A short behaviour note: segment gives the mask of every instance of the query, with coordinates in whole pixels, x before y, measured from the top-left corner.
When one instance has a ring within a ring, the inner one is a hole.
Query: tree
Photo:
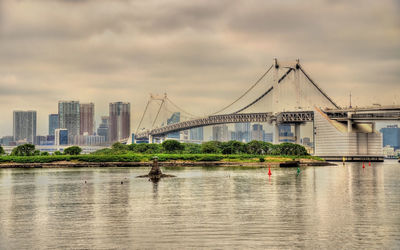
[[[183,143],[184,147],[184,152],[190,154],[197,154],[201,153],[201,146],[200,144],[190,143]]]
[[[52,154],[57,155],[61,155],[63,154],[59,151],[56,151]]]
[[[4,155],[5,153],[5,152],[2,146],[0,144],[0,155]]]
[[[72,146],[64,149],[64,154],[69,155],[79,155],[81,153],[82,149],[80,147],[76,146]]]
[[[139,153],[145,153],[150,154],[159,153],[161,150],[161,145],[157,144],[154,144],[143,143],[139,144],[135,144],[137,145],[134,147],[132,147],[134,152]]]
[[[47,152],[42,152],[41,155],[44,156],[48,156],[50,154]]]
[[[165,152],[170,153],[179,152],[177,151],[181,151],[185,148],[184,147],[179,141],[173,140],[167,140],[162,143],[162,146]]]
[[[31,144],[24,144],[16,147],[12,150],[11,155],[16,156],[33,156],[35,153],[35,146]]]
[[[123,151],[128,150],[128,146],[123,144],[119,142],[117,142],[112,145],[112,150],[117,151]]]
[[[259,141],[254,140],[248,143],[247,144],[247,153],[252,154],[261,155],[266,153],[264,149],[264,143],[260,141]]]
[[[215,141],[208,141],[210,142],[206,142],[202,143],[201,148],[201,152],[204,153],[218,153],[222,150],[220,150],[221,142]]]
[[[222,153],[225,154],[235,154],[246,153],[246,146],[244,143],[237,141],[231,140],[233,141],[224,142],[220,144],[220,148]]]

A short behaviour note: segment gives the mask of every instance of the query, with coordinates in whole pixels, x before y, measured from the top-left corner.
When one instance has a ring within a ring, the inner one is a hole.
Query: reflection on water
[[[106,249],[115,248],[197,248],[201,247],[224,248],[389,248],[400,248],[400,164],[394,161],[384,162],[362,169],[361,164],[355,163],[346,166],[305,168],[297,175],[296,169],[272,169],[272,177],[268,177],[268,169],[234,168],[167,168],[162,170],[166,173],[176,175],[178,178],[167,178],[155,183],[145,178],[134,178],[148,172],[148,168],[92,168],[70,169],[0,169],[0,249],[17,249],[38,248],[43,249],[66,248]]]

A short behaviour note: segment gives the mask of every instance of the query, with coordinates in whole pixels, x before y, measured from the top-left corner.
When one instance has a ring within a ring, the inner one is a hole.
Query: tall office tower
[[[34,142],[36,135],[37,116],[36,111],[14,111],[13,114],[13,135],[14,141],[25,141],[29,143],[34,143]]]
[[[228,126],[224,124],[223,125],[219,125],[215,126],[212,127],[212,135],[213,140],[218,141],[223,141],[221,142],[229,141]]]
[[[395,149],[400,149],[400,127],[399,129],[397,125],[389,125],[385,128],[380,129],[380,131],[383,135],[383,147],[388,146],[388,145],[394,148]]]
[[[237,141],[245,142],[249,142],[250,140],[250,123],[235,123],[235,131],[236,135],[235,137]]]
[[[296,139],[293,132],[291,132],[291,130],[292,126],[289,124],[282,124],[280,125],[279,126],[279,141],[282,142],[289,142],[293,143],[297,140]]]
[[[59,124],[59,128],[67,129],[68,130],[68,134],[70,138],[70,142],[71,140],[72,142],[74,137],[80,134],[80,108],[79,101],[59,101],[58,106]]]
[[[102,136],[105,138],[105,142],[108,142],[109,140],[109,117],[107,116],[102,116],[101,119],[102,121],[97,130],[97,135]]]
[[[59,146],[60,145],[68,145],[69,138],[68,131],[67,129],[55,129],[55,145]]]
[[[55,130],[55,129],[59,128],[59,118],[58,114],[49,114],[49,130],[48,135],[50,135],[54,136]]]
[[[200,127],[196,128],[190,129],[190,140],[200,142],[204,140],[204,136],[203,127]]]
[[[94,130],[94,114],[95,112],[94,107],[94,103],[87,103],[83,104],[80,104],[80,135],[83,135],[84,133],[88,133],[88,135],[93,135],[95,131]]]
[[[174,124],[180,122],[180,112],[174,112],[171,117],[167,119],[167,125]],[[179,131],[177,132],[170,133],[165,137],[175,139],[179,140],[180,138],[180,133]]]
[[[129,138],[130,134],[130,103],[116,102],[109,104],[109,131],[110,131],[109,135],[109,139],[112,143],[113,142],[120,140],[120,139]]]
[[[259,124],[253,124],[252,127],[251,136],[251,140],[262,141],[263,141],[263,137],[264,133],[263,129],[263,125]]]
[[[268,142],[272,143],[273,141],[273,133],[266,133],[264,132],[263,140],[264,142]]]

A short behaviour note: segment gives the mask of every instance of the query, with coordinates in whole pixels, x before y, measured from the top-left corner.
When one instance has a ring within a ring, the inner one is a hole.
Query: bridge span
[[[275,58],[273,63],[267,70],[244,94],[222,109],[211,115],[168,124],[163,123],[156,125],[156,121],[160,116],[162,108],[168,101],[182,112],[189,114],[169,100],[166,95],[162,98],[152,98],[161,102],[154,119],[151,123],[151,127],[140,127],[143,121],[151,99],[147,104],[134,138],[140,140],[147,139],[151,142],[154,137],[162,138],[171,133],[199,127],[233,123],[270,123],[274,128],[274,143],[279,143],[278,124],[294,124],[296,143],[300,143],[300,124],[313,121],[314,151],[319,156],[339,157],[343,156],[350,157],[377,156],[382,157],[382,136],[375,128],[375,121],[400,121],[400,106],[382,106],[346,108],[339,107],[312,79],[306,72],[298,60],[290,62],[279,62]],[[255,92],[257,98],[249,100],[243,98],[251,91]],[[262,81],[266,81],[269,85],[255,91],[255,87],[260,85]],[[239,105],[240,101],[244,102]]]

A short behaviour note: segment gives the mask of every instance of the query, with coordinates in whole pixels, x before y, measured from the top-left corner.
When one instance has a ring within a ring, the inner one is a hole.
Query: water
[[[77,249],[148,248],[224,248],[228,249],[267,248],[333,248],[365,248],[394,249],[400,247],[400,164],[394,161],[383,162],[363,169],[359,163],[350,164],[346,167],[311,167],[303,169],[300,175],[296,177],[296,169],[272,169],[272,178],[268,178],[267,169],[233,168],[167,168],[163,172],[179,176],[175,178],[161,180],[158,184],[134,177],[148,172],[149,168],[90,168],[68,169],[0,169],[0,249],[44,249],[67,248]]]

